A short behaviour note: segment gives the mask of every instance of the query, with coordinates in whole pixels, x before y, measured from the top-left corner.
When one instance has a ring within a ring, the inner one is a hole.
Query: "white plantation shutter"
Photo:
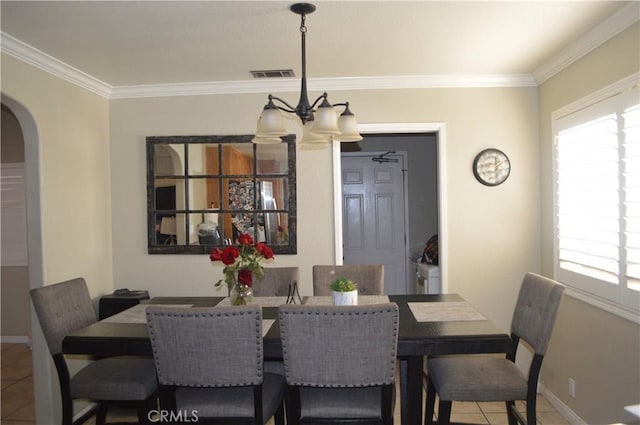
[[[555,277],[578,291],[635,311],[640,311],[640,108],[640,93],[635,82],[635,88],[620,90],[588,106],[583,105],[559,118],[554,117],[555,153]]]
[[[5,163],[0,166],[0,183],[1,193],[0,208],[2,212],[0,223],[1,254],[0,258],[2,266],[24,266],[28,265],[26,213],[25,182],[25,170],[24,163]]]
[[[640,292],[640,105],[625,110],[622,115],[623,119],[624,151],[624,168],[625,228],[625,274],[627,291]]]
[[[619,268],[619,213],[619,158],[617,138],[617,123],[615,114],[611,114],[560,132],[557,136],[556,156],[557,168],[557,208],[558,254],[561,269],[611,283],[617,283]],[[607,294],[598,291],[603,297]]]

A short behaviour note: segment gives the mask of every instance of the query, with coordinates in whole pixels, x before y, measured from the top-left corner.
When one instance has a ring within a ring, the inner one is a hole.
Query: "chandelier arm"
[[[278,97],[270,95],[269,96],[269,100],[277,101],[281,103],[287,107],[285,107],[276,105],[277,109],[279,109],[283,111],[291,113],[295,113],[297,109],[282,99]]]
[[[315,112],[315,108],[316,106],[321,100],[326,99],[327,99],[328,95],[325,91],[322,95],[321,95],[310,105],[310,109]]]

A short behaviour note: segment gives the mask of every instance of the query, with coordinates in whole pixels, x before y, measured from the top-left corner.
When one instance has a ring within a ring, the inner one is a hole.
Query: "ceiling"
[[[288,10],[292,2],[268,1],[1,1],[1,29],[5,38],[15,38],[112,87],[212,82],[232,82],[251,80],[250,70],[293,69],[298,78],[301,74],[299,17]],[[600,1],[507,1],[497,2],[475,1],[316,1],[317,11],[307,16],[307,72],[309,78],[341,78],[470,75],[531,75],[607,18],[632,2]]]

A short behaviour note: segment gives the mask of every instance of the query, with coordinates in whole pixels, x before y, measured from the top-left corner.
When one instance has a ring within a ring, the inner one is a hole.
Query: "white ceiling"
[[[271,1],[1,1],[1,30],[5,39],[17,39],[113,87],[152,84],[219,82],[234,82],[251,80],[250,70],[277,69],[293,69],[297,77],[301,76],[299,17],[288,10],[293,2]],[[581,38],[631,2],[601,1],[470,1],[316,1],[317,11],[307,16],[307,72],[309,78],[359,78],[364,77],[472,75],[478,76],[533,75]]]

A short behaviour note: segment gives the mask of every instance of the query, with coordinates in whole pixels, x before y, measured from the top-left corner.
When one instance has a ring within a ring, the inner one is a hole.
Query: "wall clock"
[[[495,148],[491,148],[480,151],[476,156],[473,163],[473,171],[474,175],[479,182],[488,186],[496,186],[502,184],[509,176],[511,168],[509,159],[505,153]]]

